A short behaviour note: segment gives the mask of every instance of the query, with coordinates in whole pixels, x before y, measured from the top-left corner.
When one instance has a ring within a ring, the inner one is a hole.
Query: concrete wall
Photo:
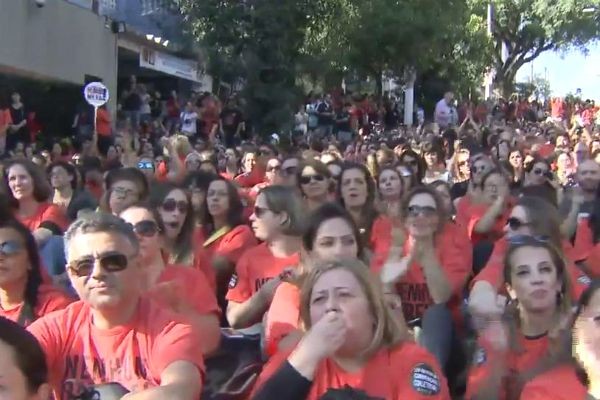
[[[33,0],[0,0],[0,72],[17,73],[28,77],[58,80],[82,85],[86,74],[99,77],[104,80],[111,93],[112,100],[116,99],[117,63],[117,36],[104,26],[104,19],[90,11],[62,0],[47,0],[44,7],[38,8]]]

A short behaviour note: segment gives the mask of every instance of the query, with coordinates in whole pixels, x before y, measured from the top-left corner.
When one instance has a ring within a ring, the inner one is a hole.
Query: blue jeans
[[[421,319],[421,328],[417,337],[418,343],[428,350],[438,361],[442,369],[446,367],[451,353],[453,341],[453,336],[455,335],[452,317],[450,310],[443,304],[433,304],[426,310]]]

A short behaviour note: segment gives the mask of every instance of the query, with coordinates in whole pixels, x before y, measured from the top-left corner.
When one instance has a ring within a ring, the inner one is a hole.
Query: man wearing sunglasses
[[[191,326],[177,322],[177,317],[142,295],[142,273],[138,258],[139,242],[131,226],[115,216],[103,213],[91,213],[73,223],[65,235],[69,278],[81,300],[62,311],[37,320],[30,328],[44,349],[51,373],[50,382],[56,398],[73,399],[91,386],[106,383],[118,383],[131,393],[127,399],[198,399],[201,391],[204,366],[198,334]]]

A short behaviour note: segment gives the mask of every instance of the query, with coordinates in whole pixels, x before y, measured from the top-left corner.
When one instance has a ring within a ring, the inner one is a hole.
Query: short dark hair
[[[72,189],[77,189],[77,180],[78,178],[76,169],[73,165],[64,161],[55,161],[50,164],[46,167],[46,172],[48,176],[51,174],[53,169],[57,167],[63,168],[67,173],[68,175],[72,177],[71,184]]]
[[[108,192],[117,181],[130,181],[134,183],[138,187],[139,191],[139,199],[142,200],[148,198],[149,187],[148,182],[145,176],[141,171],[136,168],[130,167],[125,168],[120,168],[112,170],[108,172],[105,178],[105,185]]]
[[[25,329],[16,323],[4,317],[0,317],[0,341],[9,346],[12,350],[15,363],[25,378],[29,393],[36,393],[40,386],[48,382],[48,368],[44,351],[35,337]]]
[[[68,251],[70,241],[76,236],[80,234],[106,232],[114,233],[121,235],[129,241],[135,249],[136,253],[139,249],[139,241],[131,225],[127,223],[120,218],[111,214],[104,212],[91,212],[84,214],[71,224],[64,235],[65,250]]]

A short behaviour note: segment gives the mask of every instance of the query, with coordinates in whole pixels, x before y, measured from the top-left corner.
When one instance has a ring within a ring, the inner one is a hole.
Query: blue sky
[[[550,52],[542,53],[533,63],[534,76],[546,74],[551,86],[553,96],[563,96],[569,92],[574,93],[579,87],[582,92],[582,98],[589,98],[600,101],[600,42],[593,45],[589,46],[589,53],[586,55],[577,50],[564,53]],[[531,75],[531,64],[527,64],[520,69],[517,75],[517,81],[528,81]]]

